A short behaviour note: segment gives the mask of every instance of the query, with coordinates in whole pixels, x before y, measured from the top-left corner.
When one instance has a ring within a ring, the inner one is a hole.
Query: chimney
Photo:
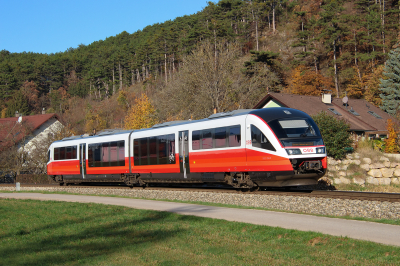
[[[18,111],[15,111],[15,117],[19,117],[20,115]]]
[[[332,98],[330,93],[323,92],[322,95],[322,102],[326,104],[331,104],[332,102]]]
[[[42,114],[46,114],[45,108],[42,109]]]

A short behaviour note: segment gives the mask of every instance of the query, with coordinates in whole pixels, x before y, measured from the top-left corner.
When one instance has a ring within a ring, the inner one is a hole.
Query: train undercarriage
[[[320,168],[316,170],[312,168],[308,165],[303,168],[296,171],[276,172],[242,172],[220,173],[191,173],[187,179],[178,174],[142,174],[87,175],[85,180],[79,175],[61,175],[51,176],[53,180],[61,185],[88,183],[123,183],[128,186],[132,187],[137,186],[145,187],[150,184],[220,184],[229,186],[237,189],[248,190],[256,190],[260,187],[289,187],[309,185],[313,185],[317,184],[318,179],[325,174],[325,170]]]

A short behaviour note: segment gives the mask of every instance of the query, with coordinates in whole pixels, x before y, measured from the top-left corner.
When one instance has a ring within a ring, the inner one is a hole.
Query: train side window
[[[119,164],[119,151],[118,142],[111,142],[110,144],[109,142],[108,153],[108,157],[110,164],[110,166],[118,166]]]
[[[158,158],[157,153],[157,138],[155,137],[150,137],[149,140],[149,163],[150,165],[154,165],[158,164],[157,162]]]
[[[108,142],[89,144],[88,147],[88,157],[89,167],[100,167],[121,166],[125,166],[125,141],[119,141],[115,142]]]
[[[170,164],[175,164],[175,134],[167,134],[169,135],[164,135],[146,138],[136,139],[134,141],[134,165],[147,165]]]
[[[66,156],[65,158],[65,147],[61,147],[60,149],[59,147],[60,153],[60,160],[65,160]]]
[[[135,139],[134,142],[134,165],[141,165],[141,157],[140,150],[141,152],[140,145],[140,141],[137,139]]]
[[[54,160],[60,160],[60,157],[59,150],[60,152],[59,148],[54,148]]]
[[[118,154],[117,152],[118,157],[117,159],[119,163],[119,166],[125,166],[125,141],[119,141],[118,144]]]
[[[144,138],[140,139],[141,159],[141,165],[146,165],[150,164],[148,162],[148,138]]]
[[[200,149],[200,145],[201,131],[199,130],[195,131],[193,131],[192,134],[192,150],[198,150]]]
[[[64,148],[66,149],[66,155],[65,159],[72,159],[72,149],[73,148],[69,147]]]
[[[229,147],[236,147],[241,146],[241,140],[240,125],[236,126],[234,126],[229,128],[229,138],[228,143],[229,141]]]
[[[77,159],[77,146],[72,146],[72,159]]]
[[[67,160],[76,159],[77,152],[77,146],[69,146],[65,147],[62,147],[54,148],[54,160]]]
[[[267,138],[256,126],[252,125],[251,126],[251,134],[252,146],[273,151],[276,151],[272,144],[271,144]]]
[[[175,134],[170,134],[168,135],[158,136],[158,143],[159,147],[158,154],[158,164],[174,164],[175,162]]]
[[[201,149],[209,149],[213,148],[213,129],[202,130],[202,138]]]
[[[89,144],[88,147],[88,163],[89,167],[94,167],[94,161],[93,152],[93,148],[91,144]]]
[[[101,159],[101,146],[100,144],[96,144],[94,145],[93,146],[93,153],[94,167],[100,167],[102,166]]]
[[[215,148],[222,148],[227,146],[226,144],[227,136],[226,138],[227,132],[226,134],[227,128],[225,127],[221,127],[223,128],[216,128],[215,131]]]

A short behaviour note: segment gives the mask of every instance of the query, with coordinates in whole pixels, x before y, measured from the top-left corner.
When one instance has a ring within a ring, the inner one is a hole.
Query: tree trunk
[[[362,80],[362,79],[360,70],[358,65],[357,54],[357,44],[356,33],[354,30],[354,39],[355,45],[354,43],[355,47],[354,46],[355,50],[355,54],[354,58],[355,62],[355,65],[357,69],[359,80],[361,84]]]
[[[338,75],[337,67],[336,56],[336,40],[334,40],[333,44],[334,60],[334,65],[335,83],[336,95],[337,93],[336,97],[339,98],[340,96],[339,97],[339,92]]]
[[[275,17],[275,2],[273,1],[272,11],[273,13],[273,19],[272,24],[273,28],[273,32],[274,34],[276,30]]]
[[[120,84],[119,89],[121,90],[123,86],[122,73],[121,63],[119,61],[119,74]],[[115,92],[113,89],[113,94],[114,96]]]
[[[167,85],[168,79],[167,64],[167,56],[165,52],[164,57],[164,63],[165,77],[165,82]]]
[[[113,94],[115,94],[115,89],[116,91],[115,86],[115,71],[113,66],[112,75],[112,86]]]

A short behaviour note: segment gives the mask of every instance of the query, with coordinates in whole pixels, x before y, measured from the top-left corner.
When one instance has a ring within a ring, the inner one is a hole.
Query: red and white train
[[[268,108],[253,110],[240,110],[212,115],[206,119],[190,121],[176,121],[159,124],[147,129],[118,131],[104,131],[92,136],[74,136],[52,143],[48,151],[47,174],[60,184],[90,182],[124,182],[129,186],[153,183],[224,183],[236,188],[278,187],[316,184],[318,179],[325,174],[327,167],[326,150],[318,127],[309,115],[296,109],[282,108]]]

